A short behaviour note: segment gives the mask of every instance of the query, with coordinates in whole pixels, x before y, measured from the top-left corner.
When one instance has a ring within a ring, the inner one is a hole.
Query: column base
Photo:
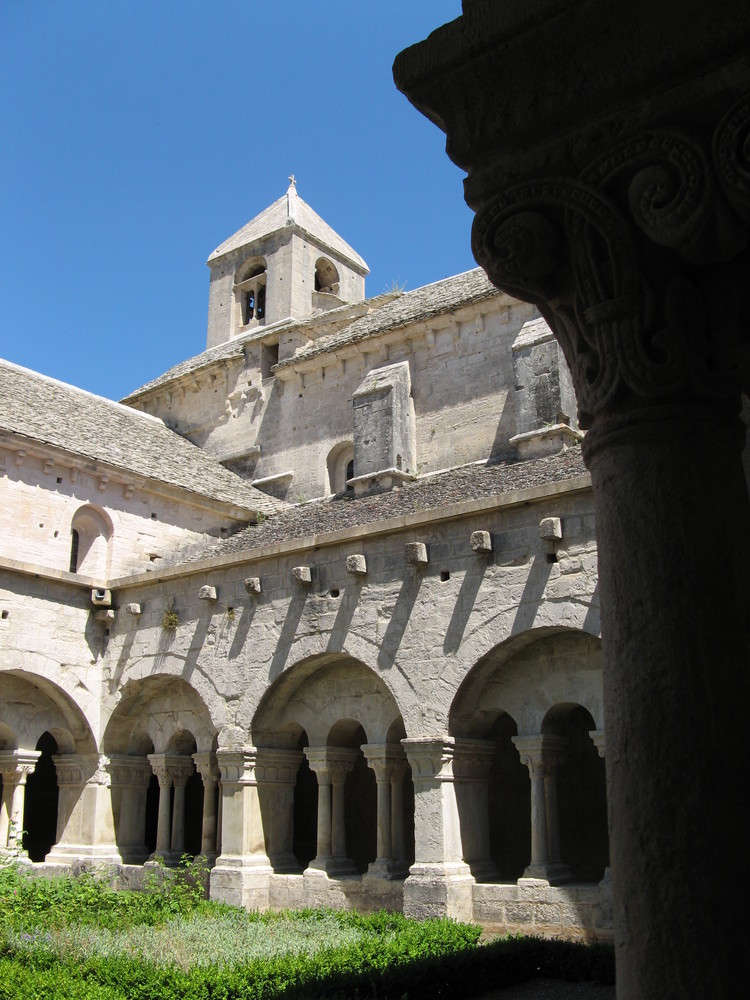
[[[117,846],[112,844],[98,846],[90,845],[62,844],[58,843],[54,845],[45,857],[45,863],[54,864],[71,865],[75,863],[86,863],[98,865],[119,865],[123,864],[123,858]]]
[[[303,873],[304,875],[321,873],[333,878],[338,878],[343,876],[358,875],[359,873],[352,860],[348,858],[324,857],[313,859]]]
[[[291,852],[284,852],[270,856],[270,863],[274,872],[278,874],[300,874],[302,871],[302,867],[297,857]]]
[[[489,882],[494,881],[497,877],[497,867],[494,862],[487,860],[481,861],[469,861],[468,864],[471,874],[477,882]]]
[[[274,873],[266,858],[262,861],[240,856],[220,855],[210,872],[209,895],[211,899],[248,909],[267,910],[269,906],[270,877]]]
[[[471,922],[473,914],[473,888],[475,881],[467,864],[458,863],[416,864],[412,865],[404,885],[404,916],[416,919],[423,919],[448,916],[460,921]]]
[[[545,881],[552,885],[558,885],[575,881],[574,875],[570,868],[566,865],[558,862],[546,862],[548,863],[534,864],[528,866],[519,882],[526,880],[539,881]]]
[[[370,863],[366,872],[362,878],[366,880],[397,880],[406,878],[409,868],[407,862],[394,859],[388,859],[386,860],[377,860]]]

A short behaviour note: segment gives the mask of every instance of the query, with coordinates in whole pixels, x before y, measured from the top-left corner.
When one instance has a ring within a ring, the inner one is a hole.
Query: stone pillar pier
[[[459,920],[471,920],[473,911],[472,892],[474,881],[468,865],[463,861],[461,835],[453,771],[455,743],[451,737],[440,738],[406,739],[401,741],[412,769],[415,794],[415,859],[404,887],[404,912],[411,917],[451,916]]]
[[[449,156],[467,171],[464,194],[476,213],[472,241],[475,256],[496,286],[538,306],[564,350],[575,386],[596,511],[603,651],[605,715],[618,1000],[653,1000],[676,996],[731,996],[743,988],[736,956],[743,952],[744,910],[750,879],[744,867],[728,892],[716,866],[736,853],[737,831],[744,829],[744,800],[734,785],[737,762],[746,758],[745,716],[750,697],[750,505],[741,459],[745,431],[739,420],[741,394],[750,392],[746,302],[750,246],[750,174],[747,138],[750,128],[750,7],[739,0],[668,0],[653,6],[637,0],[510,5],[464,0],[464,15],[400,56],[395,69],[398,85],[446,133]]]
[[[346,853],[345,812],[345,782],[358,756],[359,750],[337,747],[308,748],[304,750],[311,769],[315,772],[318,782],[318,825],[316,857],[310,863],[308,872],[322,871],[332,877],[356,873],[356,868]]]
[[[61,754],[53,757],[58,783],[58,806],[56,840],[45,861],[68,864],[73,860],[93,861],[103,864],[117,864],[123,861],[116,842],[109,757],[102,755]]]
[[[293,851],[294,819],[294,796],[298,770],[304,754],[296,750],[263,748],[258,750],[257,773],[261,810],[266,830],[269,860],[275,872],[284,873],[300,871],[300,864]]]
[[[124,863],[129,864],[142,864],[147,860],[148,852],[145,842],[146,798],[152,772],[151,765],[147,758],[124,754],[111,754],[109,758],[110,764],[112,803],[115,822],[115,835],[118,849]]]
[[[524,878],[545,880],[554,885],[571,881],[573,876],[567,865],[563,864],[560,855],[559,818],[557,798],[557,766],[567,747],[567,739],[551,735],[541,734],[537,736],[516,736],[511,739],[518,750],[522,762],[529,770],[531,782],[531,861],[524,873]]]
[[[41,754],[37,751],[16,750],[0,752],[0,770],[3,780],[2,802],[0,804],[0,853],[7,851],[14,853],[21,853],[21,846],[25,792],[25,786],[28,775],[32,773]]]
[[[239,750],[217,750],[216,755],[221,784],[221,852],[211,873],[211,898],[253,909],[267,909],[269,904],[269,877],[272,871],[266,849],[263,822],[258,791],[258,780],[256,772],[257,750],[253,746]]]
[[[403,750],[398,744],[369,744],[362,747],[369,767],[374,771],[377,785],[377,835],[376,858],[368,867],[367,878],[400,879],[406,872],[404,853],[403,814],[403,778],[408,764]]]
[[[192,754],[196,768],[200,774],[203,786],[203,805],[200,854],[211,865],[217,857],[217,820],[216,791],[219,779],[219,770],[214,755],[209,752]]]
[[[465,817],[467,821],[462,823],[461,829],[464,859],[468,864],[472,874],[477,881],[489,881],[497,875],[497,869],[490,856],[489,799],[489,775],[496,748],[493,741],[457,739],[455,745],[454,763],[453,767],[459,810],[459,818]]]

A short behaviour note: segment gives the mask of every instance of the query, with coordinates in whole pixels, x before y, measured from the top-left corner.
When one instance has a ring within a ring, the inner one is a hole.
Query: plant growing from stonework
[[[179,623],[179,617],[177,611],[173,608],[169,608],[164,611],[161,622],[162,628],[166,631],[175,631]]]
[[[226,616],[228,621],[233,621],[235,618],[235,611],[234,606],[228,605],[225,610]]]

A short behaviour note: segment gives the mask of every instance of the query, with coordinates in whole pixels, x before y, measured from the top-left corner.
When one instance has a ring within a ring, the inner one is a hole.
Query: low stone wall
[[[598,884],[572,884],[553,886],[543,880],[519,879],[518,883],[476,883],[473,889],[473,919],[492,934],[518,934],[588,941],[613,941],[613,925],[611,883],[607,878]]]

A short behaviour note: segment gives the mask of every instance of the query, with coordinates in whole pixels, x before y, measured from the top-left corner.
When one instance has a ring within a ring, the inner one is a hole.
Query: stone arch
[[[602,665],[600,640],[584,632],[559,627],[533,630],[500,643],[480,659],[459,687],[450,712],[450,731],[456,742],[456,790],[465,859],[476,877],[514,881],[523,874],[555,881],[601,878],[606,861],[606,835],[602,843],[602,802],[605,794],[603,763],[598,757],[594,740],[602,731]],[[566,865],[560,834],[562,829],[571,864]],[[554,804],[555,795],[566,798],[559,809]],[[580,811],[581,801],[587,801],[587,809]]]
[[[126,685],[105,729],[103,747],[113,764],[112,800],[116,842],[124,859],[138,863],[155,853],[168,863],[177,863],[183,853],[198,854],[206,846],[203,835],[204,814],[216,815],[216,783],[215,779],[217,730],[208,709],[194,688],[180,677],[157,675],[130,682]],[[206,853],[216,856],[215,835],[213,845]]]
[[[577,881],[592,882],[601,880],[609,863],[605,762],[590,734],[598,732],[593,718],[587,709],[575,703],[561,703],[553,707],[542,722],[542,732],[564,739],[566,745],[557,768],[556,778],[559,809],[560,846],[561,859],[570,867]]]
[[[235,325],[238,331],[252,326],[261,325],[265,322],[266,308],[267,266],[265,258],[261,256],[254,256],[242,262],[236,271],[234,288],[236,317]]]
[[[348,480],[354,476],[354,447],[351,441],[338,442],[329,452],[326,461],[326,493],[330,494],[346,492],[350,489],[347,485]]]
[[[306,860],[311,868],[338,875],[368,872],[391,875],[409,866],[403,844],[413,844],[413,810],[409,814],[395,838],[400,855],[396,859],[391,818],[393,812],[402,817],[403,809],[392,810],[391,790],[403,802],[405,783],[411,783],[401,742],[405,730],[394,698],[380,676],[360,661],[343,654],[326,654],[312,657],[293,666],[274,682],[261,700],[252,723],[252,740],[258,752],[259,795],[268,855],[277,871],[290,864],[293,842],[303,842],[302,830],[311,830],[311,814],[315,807],[316,846],[314,859],[296,857],[299,867]],[[307,814],[303,814],[296,799],[302,788],[300,775],[308,769],[317,777],[316,801],[307,800]],[[387,812],[388,838],[379,836]],[[376,791],[376,780],[389,788]],[[284,771],[284,782],[277,776]]]
[[[8,670],[1,673],[2,697],[0,701],[0,772],[2,779],[0,798],[0,851],[25,832],[24,842],[32,861],[42,861],[63,837],[79,812],[86,779],[98,767],[98,753],[92,730],[81,708],[67,692],[47,678],[21,670]],[[61,790],[58,777],[70,775],[71,770],[78,780],[66,780]]]
[[[100,507],[90,504],[85,504],[77,509],[72,518],[71,525],[70,571],[96,577],[107,577],[111,560],[111,541],[113,534],[113,523],[108,514]]]
[[[321,257],[317,259],[315,266],[314,288],[316,292],[321,292],[338,295],[340,287],[340,277],[337,269],[331,260],[325,257]]]

